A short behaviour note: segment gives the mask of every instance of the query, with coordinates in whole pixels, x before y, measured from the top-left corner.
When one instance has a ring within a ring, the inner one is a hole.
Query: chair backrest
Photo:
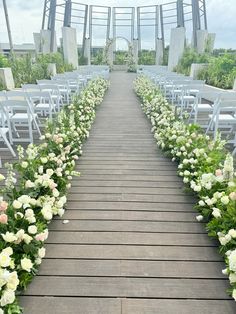
[[[6,92],[6,96],[7,100],[26,100],[26,93],[25,91],[21,89],[21,90],[8,91]]]
[[[48,84],[52,83],[52,80],[48,79],[44,79],[42,80],[37,80],[37,84],[41,85],[44,84]]]
[[[33,114],[33,111],[31,107],[29,102],[26,100],[6,100],[0,102],[0,107],[1,105],[7,117],[9,118],[9,113],[12,112],[10,113],[17,111],[23,112],[27,112],[29,114]]]
[[[26,91],[36,91],[40,90],[40,86],[36,84],[23,84],[22,87],[23,90]]]
[[[39,100],[43,99],[46,100],[51,101],[51,95],[49,91],[40,91],[36,92],[27,92],[27,98],[31,100]]]
[[[6,91],[0,91],[0,102],[2,99],[2,101],[7,99],[6,96]]]

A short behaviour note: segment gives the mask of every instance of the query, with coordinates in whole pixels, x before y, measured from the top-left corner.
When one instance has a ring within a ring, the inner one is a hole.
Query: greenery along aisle
[[[19,160],[12,165],[8,165],[8,175],[5,182],[5,188],[0,199],[0,232],[1,236],[0,247],[0,314],[15,314],[22,312],[15,298],[16,294],[25,289],[36,273],[41,261],[45,254],[44,242],[48,236],[48,225],[54,215],[63,216],[67,191],[71,186],[70,181],[73,175],[79,175],[75,171],[75,161],[81,153],[82,144],[89,135],[89,131],[94,120],[96,106],[100,104],[108,87],[108,82],[102,78],[90,82],[81,95],[74,98],[73,104],[65,107],[52,122],[47,125],[45,134],[41,139],[46,141],[37,146],[30,144],[25,151],[22,147],[18,147]],[[14,171],[19,175],[18,183]]]
[[[198,221],[206,221],[209,235],[219,240],[220,248],[220,252],[224,258],[227,266],[223,271],[224,275],[228,275],[232,288],[230,292],[236,301],[236,174],[233,167],[233,157],[224,150],[225,142],[219,138],[214,142],[206,135],[202,134],[200,126],[194,125],[187,125],[176,117],[174,108],[168,103],[153,83],[146,77],[140,75],[135,82],[135,90],[142,102],[142,108],[152,123],[152,130],[159,146],[175,161],[179,162],[179,175],[183,177],[183,181],[190,189],[194,191],[199,199],[199,203],[195,207],[200,211],[200,215],[196,217]]]

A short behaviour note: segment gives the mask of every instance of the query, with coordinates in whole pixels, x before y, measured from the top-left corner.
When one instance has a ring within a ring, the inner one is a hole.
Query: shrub
[[[146,50],[142,50],[139,54],[139,57],[138,64],[143,65],[155,65],[156,60],[155,59],[155,51]]]
[[[199,73],[199,79],[205,79],[208,84],[221,88],[226,89],[232,89],[233,87],[234,80],[236,77],[236,54],[226,54],[216,57],[212,57],[210,60],[208,68],[203,70]]]
[[[195,50],[190,48],[186,48],[183,55],[178,64],[175,70],[179,73],[186,74],[184,75],[188,75],[190,74],[191,66],[194,63],[208,63],[210,58],[210,55],[206,53],[202,54],[198,54]]]

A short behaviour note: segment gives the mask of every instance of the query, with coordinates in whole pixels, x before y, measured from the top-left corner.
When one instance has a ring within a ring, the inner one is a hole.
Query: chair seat
[[[220,114],[218,117],[218,121],[220,122],[235,123],[236,123],[236,117],[233,116],[229,114]],[[209,115],[210,120],[213,116],[212,113],[211,115]],[[214,117],[214,122],[216,121],[216,117]]]
[[[17,113],[15,114],[11,117],[11,119],[12,121],[17,122],[28,122],[29,119],[28,114],[24,113]],[[33,119],[33,118],[31,115],[30,118],[31,122]],[[37,114],[34,114],[34,117],[37,118]]]
[[[212,111],[213,109],[213,107],[209,104],[198,104],[198,111]]]
[[[195,89],[191,89],[190,88],[189,93],[194,93],[195,94],[201,92],[199,90]]]
[[[44,103],[40,103],[36,105],[35,108],[36,109],[40,110],[39,109],[45,110],[43,109],[49,109],[50,108],[50,104]]]

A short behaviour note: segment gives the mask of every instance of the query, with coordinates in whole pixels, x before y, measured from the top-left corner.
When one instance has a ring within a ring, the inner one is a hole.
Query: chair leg
[[[16,157],[16,155],[10,143],[5,135],[6,134],[1,134],[2,137],[5,143],[13,156]]]

